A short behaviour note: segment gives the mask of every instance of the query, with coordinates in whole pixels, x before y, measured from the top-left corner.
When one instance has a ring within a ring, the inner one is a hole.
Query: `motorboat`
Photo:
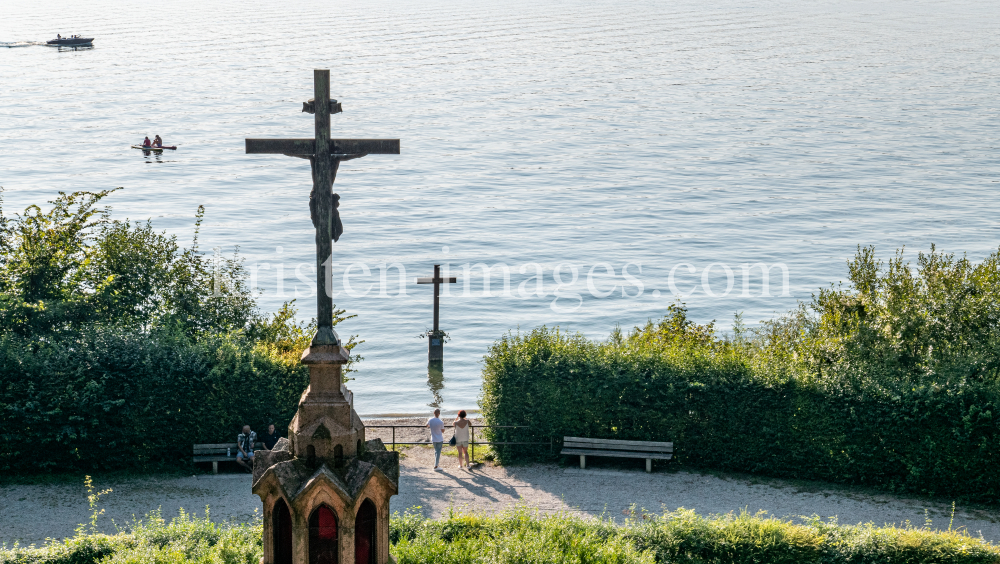
[[[87,38],[79,36],[72,36],[70,37],[59,37],[59,38],[47,41],[47,45],[64,46],[72,46],[91,45],[95,38]]]

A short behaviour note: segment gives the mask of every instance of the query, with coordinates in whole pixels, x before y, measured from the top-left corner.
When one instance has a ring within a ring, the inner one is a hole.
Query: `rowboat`
[[[132,145],[131,148],[136,149],[140,149],[146,151],[153,151],[172,150],[176,150],[177,148],[176,146],[150,147],[139,145]]]
[[[94,40],[94,38],[74,37],[70,37],[68,38],[61,38],[50,40],[46,42],[47,45],[62,46],[71,46],[90,45]]]

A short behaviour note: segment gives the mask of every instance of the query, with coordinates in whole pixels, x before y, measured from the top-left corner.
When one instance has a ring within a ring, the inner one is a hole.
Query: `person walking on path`
[[[454,423],[456,446],[458,451],[459,465],[460,468],[471,468],[472,464],[468,452],[468,448],[470,437],[470,432],[471,422],[466,418],[467,414],[465,410],[460,410]],[[463,466],[463,456],[464,454],[465,466]]]
[[[434,469],[439,470],[440,458],[443,445],[443,433],[444,425],[443,421],[439,418],[440,414],[440,409],[434,409],[434,417],[430,418],[426,426],[430,428],[431,434],[431,438],[435,452],[435,464]]]

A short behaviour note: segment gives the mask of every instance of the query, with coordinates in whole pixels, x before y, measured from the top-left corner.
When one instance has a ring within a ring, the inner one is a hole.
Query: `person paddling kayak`
[[[164,150],[176,150],[177,146],[164,146],[160,136],[156,135],[153,141],[150,141],[149,136],[145,137],[143,143],[140,145],[132,145],[131,147],[135,149],[142,149],[147,156],[149,152],[161,153]]]

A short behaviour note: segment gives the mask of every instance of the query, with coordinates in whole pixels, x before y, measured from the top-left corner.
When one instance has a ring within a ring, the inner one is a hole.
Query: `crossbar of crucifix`
[[[421,277],[416,280],[417,284],[433,284],[433,333],[439,333],[439,308],[440,286],[443,283],[457,283],[457,277],[443,278],[440,274],[440,265],[435,264],[434,267],[434,273],[433,277]]]
[[[329,154],[333,157],[362,154],[400,154],[400,141],[396,139],[329,139]],[[276,154],[312,156],[316,154],[315,139],[250,139],[246,140],[246,154]]]
[[[332,280],[333,242],[338,239],[342,230],[337,210],[339,197],[331,191],[340,162],[373,154],[400,154],[400,144],[398,139],[330,139],[330,113],[341,113],[342,104],[330,99],[330,71],[325,69],[315,69],[314,74],[314,97],[303,104],[302,112],[314,114],[315,136],[311,139],[246,139],[246,154],[280,154],[310,159],[312,168],[313,189],[310,199],[311,216],[316,229],[317,265],[317,331],[311,345],[341,345],[340,340],[333,328]]]

